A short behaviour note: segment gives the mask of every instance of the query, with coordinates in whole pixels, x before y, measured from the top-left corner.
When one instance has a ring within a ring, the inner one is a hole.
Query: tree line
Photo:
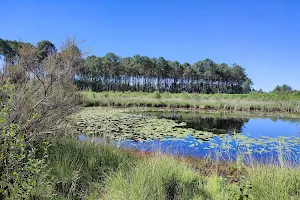
[[[283,86],[277,85],[272,92],[275,93],[289,93],[293,92],[293,90],[291,86],[285,84],[281,85]]]
[[[181,92],[214,93],[247,93],[251,91],[252,80],[247,75],[244,68],[237,64],[229,65],[225,63],[218,64],[210,59],[199,61],[193,64],[167,60],[163,57],[155,58],[150,58],[146,56],[136,55],[132,57],[122,57],[112,53],[108,53],[102,57],[98,57],[94,55],[81,60],[77,68],[76,74],[74,78],[75,82],[80,89],[85,90],[90,89],[97,92],[104,91],[141,91],[145,92],[160,91],[165,91],[177,93]],[[17,49],[22,46],[20,42],[0,39],[0,53],[3,57],[7,66],[18,63],[18,58]],[[45,40],[39,42],[35,47],[37,50],[39,60],[41,61],[49,55],[57,52],[55,45],[49,41]]]
[[[77,73],[76,81],[79,87],[83,89],[91,89],[94,91],[137,91],[150,92],[155,90],[173,92],[187,92],[210,93],[247,93],[251,91],[252,80],[247,75],[244,68],[236,64],[230,66],[225,63],[218,64],[209,59],[197,62],[193,64],[185,63],[181,63],[177,61],[169,61],[162,57],[156,58],[150,58],[146,56],[136,55],[132,57],[121,57],[113,53],[109,53],[102,57],[90,56],[85,59],[84,67]]]

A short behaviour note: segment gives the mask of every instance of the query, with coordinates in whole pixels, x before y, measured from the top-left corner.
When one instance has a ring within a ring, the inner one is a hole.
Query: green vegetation
[[[163,156],[159,156],[145,160],[140,161],[133,170],[129,173],[123,170],[119,171],[108,179],[106,187],[107,189],[107,196],[103,199],[118,199],[123,200],[138,199],[142,200],[167,199],[210,199],[210,194],[205,189],[204,178],[198,173],[192,170],[188,165],[179,162],[174,159]]]
[[[52,176],[53,190],[58,199],[95,199],[103,194],[103,189],[107,175],[120,169],[129,169],[133,167],[137,159],[132,153],[124,151],[113,146],[79,141],[73,138],[68,137],[66,138],[55,138],[51,140],[51,146],[49,150],[49,167]]]
[[[212,133],[183,128],[181,127],[187,124],[185,123],[177,123],[171,120],[165,119],[158,119],[157,117],[145,116],[137,114],[132,114],[126,113],[134,111],[131,109],[123,109],[99,107],[95,108],[86,108],[83,110],[70,116],[67,120],[72,132],[77,135],[82,134],[104,138],[110,140],[131,139],[135,141],[139,141],[155,139],[163,140],[167,136],[179,138],[184,138],[192,133],[195,138],[200,139],[207,139],[214,136]]]
[[[299,167],[294,168],[287,166],[271,166],[255,165],[247,167],[238,162],[227,165],[220,163],[213,163],[211,166],[209,160],[193,160],[193,162],[186,160],[159,154],[142,154],[137,152],[125,151],[110,145],[101,143],[81,142],[75,139],[69,138],[57,138],[52,141],[52,145],[49,150],[49,167],[51,170],[53,191],[56,199],[130,199],[134,200],[145,199],[209,199],[213,200],[236,199],[276,199],[280,200],[291,199],[299,199],[300,195],[299,190],[300,184]],[[209,174],[202,172],[210,170]],[[226,168],[225,171],[221,168]]]
[[[254,198],[259,200],[274,199],[288,199],[295,200],[300,198],[300,168],[291,168],[271,166],[257,166],[252,168],[248,168],[248,178],[252,186],[252,190]]]
[[[83,89],[91,89],[94,91],[135,91],[152,92],[156,90],[162,91],[177,92],[175,93],[186,91],[186,92],[211,93],[246,93],[250,92],[252,83],[251,79],[247,77],[245,70],[240,65],[234,64],[230,67],[225,63],[218,64],[209,59],[196,62],[193,64],[186,63],[182,64],[177,61],[172,61],[166,60],[162,57],[156,58],[150,58],[146,56],[136,55],[132,57],[121,57],[113,53],[109,53],[102,57],[90,56],[86,58],[83,68],[78,73],[78,78],[76,81],[79,87]]]
[[[300,113],[300,97],[299,93],[287,94],[198,94],[182,93],[178,94],[174,93],[159,93],[159,98],[157,98],[157,93],[135,92],[102,92],[98,93],[92,92],[82,92],[84,97],[83,102],[88,106],[112,106],[129,107],[133,106],[144,107],[156,107],[179,108],[201,109],[224,110],[232,112],[241,111],[245,111],[249,112],[253,111],[264,112],[268,113],[273,112]]]
[[[277,141],[246,139],[238,135],[235,139],[238,143],[238,157],[225,163],[220,159],[223,154],[229,154],[233,147],[227,144],[234,138],[223,137],[221,145],[212,140],[208,149],[217,156],[217,160],[179,158],[153,153],[145,153],[121,149],[112,143],[117,139],[147,140],[152,139],[163,139],[167,136],[181,138],[191,133],[200,141],[210,139],[214,135],[207,132],[184,128],[185,124],[155,117],[132,114],[133,109],[102,108],[87,108],[74,114],[80,101],[89,106],[130,106],[209,109],[236,111],[254,111],[299,113],[299,93],[291,93],[283,95],[273,94],[223,95],[205,95],[185,93],[175,93],[184,91],[206,93],[246,93],[250,91],[251,81],[241,66],[235,65],[229,67],[225,64],[217,64],[208,59],[190,65],[167,61],[163,58],[153,59],[146,57],[121,58],[111,53],[100,59],[94,56],[83,59],[81,53],[74,40],[66,40],[59,51],[50,41],[41,41],[36,46],[26,43],[0,39],[0,55],[5,62],[0,81],[0,199],[22,199],[26,200],[43,199],[155,199],[231,199],[300,199],[300,186],[299,165],[290,165],[289,160],[298,162],[299,151],[292,151],[295,147],[289,140],[282,138]],[[250,153],[260,153],[265,151],[267,146],[276,150],[279,162],[263,165],[253,160]],[[83,89],[91,88],[96,91],[110,90],[155,91],[155,93],[127,92],[106,92],[100,93],[82,92],[83,98],[79,95],[73,79]],[[80,133],[87,135],[89,139],[85,142],[79,141],[77,137]],[[263,147],[254,152],[251,146],[253,142]],[[94,136],[100,136],[103,140],[97,143],[93,142]],[[282,90],[290,89],[284,86]]]
[[[284,84],[281,86],[277,85],[272,92],[275,93],[286,93],[284,94],[291,93],[292,92],[292,88],[289,86],[285,84]]]
[[[0,125],[1,129],[0,140],[0,199],[31,199],[43,197],[52,198],[51,185],[47,179],[49,178],[48,170],[46,162],[47,150],[48,145],[45,142],[42,149],[41,147],[38,152],[37,148],[29,148],[28,144],[25,140],[25,135],[20,130],[19,124],[11,123],[8,120],[9,111],[11,108],[8,104],[4,104],[4,102],[11,102],[11,99],[3,96],[1,100],[2,107],[0,110]],[[14,87],[6,82],[1,89],[2,93],[10,94]],[[37,156],[38,153],[41,156]]]
[[[138,91],[151,92],[156,90],[174,92],[181,92],[216,93],[247,93],[251,91],[252,80],[247,75],[244,68],[236,64],[229,66],[225,63],[218,64],[209,59],[196,62],[193,64],[186,63],[182,64],[177,61],[169,61],[162,57],[156,58],[150,58],[146,56],[136,55],[132,57],[121,57],[113,53],[109,53],[102,57],[89,56],[85,59],[81,59],[81,64],[77,66],[77,73],[76,82],[80,89],[91,89],[94,91]],[[7,66],[18,64],[18,52],[20,47],[26,43],[8,40],[4,40],[0,38],[0,55],[4,56]],[[47,40],[39,41],[36,47],[39,61],[41,61],[51,54],[55,54],[57,50],[53,43]],[[30,42],[25,44],[34,47]]]
[[[43,59],[38,49],[31,44],[19,42],[12,42],[8,44],[9,49],[0,47],[0,54],[5,56],[5,63],[2,74],[0,74],[0,95],[1,99],[0,106],[0,199],[52,199],[55,194],[52,189],[48,165],[48,147],[47,136],[62,133],[63,129],[59,125],[65,118],[77,108],[78,102],[78,94],[73,79],[75,70],[81,57],[80,51],[74,51],[75,41],[68,38],[62,45],[60,52],[54,52],[50,51]],[[1,45],[4,41],[0,41]]]

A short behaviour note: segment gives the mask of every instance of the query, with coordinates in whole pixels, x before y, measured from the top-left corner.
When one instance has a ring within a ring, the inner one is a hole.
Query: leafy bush
[[[79,50],[76,46],[74,40],[68,40],[62,45],[61,52],[57,53],[54,51],[48,55],[42,56],[39,55],[39,49],[30,44],[20,42],[14,52],[18,58],[15,62],[11,62],[7,59],[0,81],[0,95],[1,99],[0,116],[0,146],[0,199],[37,199],[52,198],[55,193],[49,181],[48,167],[46,162],[48,143],[44,144],[43,148],[37,150],[37,146],[39,146],[49,133],[55,134],[60,129],[61,131],[60,122],[75,109],[78,101],[78,97],[76,87],[74,83],[75,70],[79,67],[81,59],[81,55]]]
[[[37,153],[37,149],[31,146],[25,141],[24,134],[21,133],[19,124],[9,123],[7,119],[11,108],[10,106],[13,86],[7,82],[1,86],[1,92],[6,95],[6,98],[1,98],[0,119],[1,130],[0,141],[0,199],[35,199],[50,198],[52,195],[51,183],[47,180],[49,177],[45,158],[48,156],[47,150],[48,144],[46,143],[42,153],[42,158],[37,158],[36,153]]]

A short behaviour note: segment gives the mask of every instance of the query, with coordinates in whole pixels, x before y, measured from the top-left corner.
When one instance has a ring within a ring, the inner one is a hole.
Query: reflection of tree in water
[[[246,123],[250,120],[249,119],[235,118],[220,118],[206,117],[208,118],[203,117],[199,117],[197,118],[193,118],[193,120],[187,120],[186,123],[187,123],[186,127],[188,128],[192,128],[198,130],[210,132],[213,132],[217,134],[234,133],[241,133],[244,125]]]
[[[216,134],[235,133],[241,133],[243,130],[243,126],[248,122],[250,118],[246,116],[238,115],[223,113],[208,113],[190,112],[156,111],[152,111],[148,112],[143,112],[144,115],[152,115],[162,118],[170,119],[174,120],[178,122],[184,122],[188,125],[184,126],[187,128],[191,128],[202,131],[211,132]],[[282,122],[300,125],[300,118],[296,117],[277,117],[255,116],[250,117],[253,118],[263,118],[270,119],[274,122],[282,121]],[[300,133],[300,127],[299,128]]]
[[[300,119],[295,117],[287,117],[283,118],[279,117],[270,117],[270,119],[274,122],[276,122],[280,120],[281,121],[292,124],[296,124],[299,125],[300,123]]]
[[[165,118],[174,120],[178,122],[186,122],[186,128],[191,128],[202,131],[213,132],[217,134],[234,133],[241,133],[243,128],[244,124],[248,122],[250,120],[247,118],[240,118],[223,116],[219,116],[213,115],[203,116],[195,114],[181,113],[162,113],[156,112],[158,113],[153,113],[150,115],[155,115],[161,118]]]

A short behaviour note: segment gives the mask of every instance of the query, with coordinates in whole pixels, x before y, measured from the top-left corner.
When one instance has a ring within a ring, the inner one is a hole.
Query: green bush
[[[53,197],[52,193],[52,189],[47,168],[46,159],[48,155],[47,150],[48,145],[47,142],[41,152],[39,152],[41,156],[37,156],[37,149],[33,147],[26,141],[24,136],[21,132],[18,124],[9,123],[7,119],[10,111],[11,96],[14,95],[13,90],[13,86],[8,83],[1,85],[1,93],[6,95],[6,98],[1,97],[0,120],[1,133],[0,138],[0,199],[47,199]]]

